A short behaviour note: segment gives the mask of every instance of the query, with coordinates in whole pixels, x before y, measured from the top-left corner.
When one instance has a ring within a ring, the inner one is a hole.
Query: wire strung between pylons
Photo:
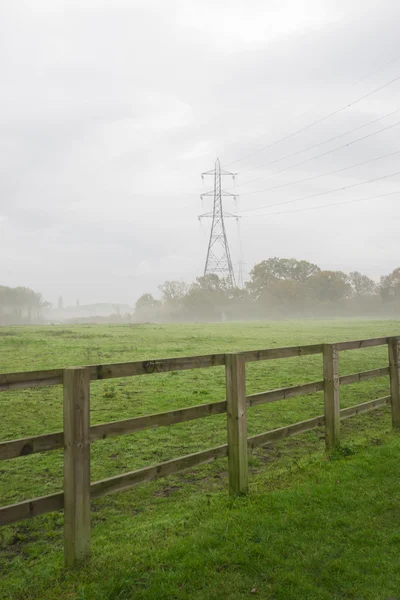
[[[390,153],[383,155],[344,167],[298,180],[293,181],[284,183],[261,190],[257,190],[250,192],[246,192],[242,195],[246,196],[258,193],[263,192],[271,191],[297,184],[306,182],[311,180],[345,171],[360,166],[370,163],[378,161],[400,153],[400,149],[399,149]],[[252,209],[244,209],[247,210],[254,210]]]
[[[248,212],[260,210],[266,208],[270,208],[308,199],[312,198],[327,195],[336,192],[342,191],[356,187],[362,185],[366,185],[378,181],[399,175],[400,175],[400,171],[392,173],[360,182],[355,183],[350,185],[320,192],[313,194],[272,204],[265,205],[250,209],[244,210],[240,212]]]
[[[352,145],[359,142],[374,136],[378,134],[391,129],[396,126],[400,125],[400,120],[398,122],[374,132],[373,132],[362,137],[327,151],[318,155],[306,159],[289,166],[281,168],[266,175],[245,183],[252,183],[260,180],[265,179],[289,170],[296,167],[330,154],[336,151]],[[261,190],[257,190],[257,192],[246,192],[241,194],[241,196],[265,191],[265,188]]]
[[[297,130],[269,144],[234,161],[227,163],[227,167],[242,161],[268,149],[301,133],[320,123],[325,121],[333,116],[334,116],[376,93],[394,83],[400,79],[400,75],[364,95],[363,95],[351,102],[320,118]]]
[[[390,192],[383,194],[375,195],[351,200],[343,201],[321,205],[317,205],[310,207],[304,207],[287,211],[280,211],[269,213],[262,213],[258,215],[245,215],[244,218],[260,217],[264,217],[278,215],[286,215],[288,214],[306,211],[322,209],[335,206],[342,205],[350,204],[372,199],[384,198],[390,196],[397,194],[400,194],[400,190]]]
[[[351,129],[327,139],[323,141],[295,152],[290,153],[282,157],[270,161],[261,165],[247,169],[241,172],[241,174],[246,173],[253,170],[261,169],[276,163],[298,155],[316,148],[335,140],[355,132],[368,126],[380,121],[397,113],[400,112],[400,108],[399,108],[364,124]],[[235,187],[243,186],[258,180],[251,180],[240,183]]]

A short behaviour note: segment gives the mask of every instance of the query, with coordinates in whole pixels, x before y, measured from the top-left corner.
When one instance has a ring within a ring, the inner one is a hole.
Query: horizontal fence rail
[[[344,342],[339,343],[335,345],[339,351],[363,349],[373,347],[384,345],[388,344],[390,338],[386,337],[381,338],[377,338],[361,340]]]
[[[228,457],[228,445],[226,444],[208,450],[199,452],[120,475],[92,483],[90,487],[92,499],[133,487],[141,483],[151,481],[187,470],[196,466],[210,462],[214,460]],[[0,508],[0,525],[8,524],[42,514],[59,510],[63,508],[63,492],[49,495],[18,503]],[[313,430],[326,424],[324,414],[316,417],[250,437],[246,440],[250,449],[280,441],[288,437]],[[390,403],[390,395],[356,405],[340,411],[340,419],[344,419],[380,408]]]
[[[130,488],[144,482],[153,481],[222,458],[228,458],[229,489],[231,493],[242,493],[248,490],[248,451],[302,433],[325,426],[326,448],[332,451],[340,442],[340,421],[391,404],[393,426],[400,430],[400,337],[386,337],[331,344],[318,344],[242,352],[234,354],[214,354],[190,357],[171,358],[83,367],[0,374],[0,391],[64,384],[64,431],[0,442],[0,461],[52,450],[64,449],[64,491],[24,501],[0,508],[0,525],[5,525],[64,508],[64,543],[66,564],[74,564],[88,555],[90,546],[90,501],[96,498]],[[227,395],[225,400],[154,414],[89,426],[90,382],[97,380],[225,366]],[[95,482],[90,482],[90,444],[94,441],[226,413],[228,443],[212,448]],[[298,357],[323,354],[324,376],[322,380],[246,395],[245,386],[245,363]],[[248,408],[318,392],[324,392],[325,413],[307,420],[248,437],[246,425],[246,412]],[[339,376],[339,352],[374,347],[388,345],[388,366],[346,375]],[[345,408],[340,409],[339,387],[389,375],[390,395]]]
[[[241,352],[240,354],[244,359],[247,362],[281,359],[309,355],[320,354],[323,350],[323,346],[321,343],[316,345],[311,345],[279,348],[254,351],[249,351]]]
[[[94,441],[125,434],[129,434],[140,430],[160,427],[188,421],[213,415],[226,413],[226,401],[220,401],[146,416],[95,425],[90,427],[90,440]],[[61,431],[50,434],[46,434],[13,440],[0,443],[0,461],[40,452],[64,448],[64,433]],[[324,390],[324,380],[253,394],[247,397],[247,406],[254,406],[310,394]],[[340,385],[346,385],[371,379],[389,375],[389,366],[339,377]]]
[[[123,363],[93,365],[89,366],[91,381],[98,380],[136,376],[140,375],[214,367],[225,365],[225,354],[213,354],[190,357],[156,359]],[[8,391],[14,389],[21,389],[59,385],[63,383],[63,369],[46,370],[0,374],[0,391]],[[323,350],[323,344],[309,345],[241,352],[245,362],[249,362],[280,359],[317,354],[321,354]],[[387,344],[389,338],[372,339],[343,342],[336,344],[338,350],[352,350],[373,347]]]
[[[389,375],[389,367],[383,367],[353,374],[346,375],[339,377],[340,385],[346,385],[381,377]]]
[[[94,441],[125,434],[129,434],[141,430],[166,426],[213,415],[226,413],[226,400],[212,403],[198,405],[166,412],[96,425],[90,427],[90,440]],[[0,443],[0,460],[4,460],[41,452],[60,449],[64,447],[64,436],[62,431],[7,441]],[[247,406],[254,406],[324,391],[324,380],[254,394],[247,396]],[[389,367],[384,367],[371,370],[343,376],[339,378],[341,386],[389,375]]]
[[[225,354],[202,355],[201,356],[159,359],[121,363],[93,365],[87,367],[90,371],[90,378],[92,381],[106,379],[127,377],[157,373],[164,373],[172,371],[177,371],[224,366],[225,362]],[[21,373],[16,373],[0,374],[0,391],[57,385],[63,383],[63,369],[57,369],[55,370],[46,370]]]

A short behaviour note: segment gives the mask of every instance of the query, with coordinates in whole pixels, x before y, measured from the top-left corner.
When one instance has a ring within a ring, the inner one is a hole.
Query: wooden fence
[[[326,448],[330,451],[340,444],[340,420],[391,404],[393,426],[400,429],[400,336],[329,344],[321,344],[227,354],[210,355],[28,372],[0,374],[0,391],[4,391],[62,384],[64,395],[64,431],[30,437],[0,443],[0,460],[12,459],[20,456],[64,448],[64,491],[24,501],[0,508],[0,524],[5,525],[52,511],[64,509],[64,548],[66,564],[71,565],[87,557],[90,550],[90,501],[95,498],[169,475],[224,457],[228,457],[229,489],[231,494],[246,493],[248,486],[248,450],[325,425]],[[210,367],[225,366],[226,376],[226,400],[130,419],[90,426],[90,381],[105,379]],[[215,415],[227,413],[227,443],[222,445],[96,482],[90,481],[90,444],[96,440]],[[315,382],[250,395],[246,395],[245,367],[248,362],[261,361],[317,354],[323,354],[323,379]],[[246,408],[324,390],[324,414],[301,422],[250,437],[247,436]],[[339,351],[388,345],[389,366],[343,376],[339,376]],[[339,387],[386,375],[390,376],[390,395],[340,410]]]

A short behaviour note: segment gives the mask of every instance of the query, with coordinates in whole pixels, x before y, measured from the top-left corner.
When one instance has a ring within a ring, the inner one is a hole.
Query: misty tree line
[[[13,288],[5,286],[0,286],[0,324],[27,324],[33,321],[37,322],[42,320],[42,311],[51,305],[44,300],[41,294],[36,292],[29,288],[23,287],[19,287]]]
[[[255,265],[243,289],[229,287],[224,279],[212,274],[200,277],[191,285],[178,281],[166,281],[159,286],[160,300],[148,293],[141,296],[135,304],[135,316],[137,320],[144,321],[159,320],[176,321],[192,319],[201,320],[212,320],[250,318],[271,318],[313,316],[391,315],[400,312],[400,268],[381,278],[379,284],[374,282],[371,278],[356,271],[347,274],[341,271],[322,270],[318,265],[302,260],[282,258],[270,258]]]
[[[400,266],[388,275],[382,276],[379,283],[375,283],[371,278],[356,271],[348,274],[340,271],[322,270],[314,263],[283,258],[270,258],[255,265],[243,289],[230,287],[225,280],[213,275],[198,277],[192,285],[179,281],[166,281],[159,286],[160,298],[156,298],[150,293],[144,294],[137,300],[134,315],[115,315],[103,318],[103,322],[130,322],[132,318],[137,321],[219,321],[223,319],[243,319],[333,316],[394,316],[400,314]],[[39,323],[44,321],[45,310],[51,306],[40,294],[28,288],[0,286],[0,325]]]

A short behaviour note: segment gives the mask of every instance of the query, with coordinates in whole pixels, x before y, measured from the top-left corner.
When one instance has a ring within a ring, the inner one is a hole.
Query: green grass
[[[3,528],[0,566],[3,576],[0,598],[80,598],[247,598],[256,587],[261,598],[400,598],[396,561],[400,536],[397,526],[396,504],[400,499],[398,455],[400,440],[391,434],[388,408],[343,422],[343,450],[328,461],[324,455],[322,430],[317,430],[256,451],[250,457],[250,496],[233,502],[227,498],[226,459],[155,483],[151,483],[93,502],[93,554],[89,564],[79,571],[65,572],[62,565],[62,514],[51,514]],[[2,372],[219,352],[396,335],[400,329],[400,322],[342,320],[204,325],[86,326],[0,329],[0,363]],[[93,424],[219,400],[225,397],[223,367],[91,383],[91,420]],[[91,453],[92,481],[226,442],[226,417],[222,415],[93,443]],[[10,439],[62,429],[62,393],[61,386],[0,394],[0,440]],[[62,489],[62,452],[56,451],[5,461],[0,465],[0,505],[7,504]],[[247,365],[247,389],[249,393],[322,379],[322,357],[313,356]],[[249,436],[323,413],[323,394],[314,394],[248,410]],[[387,365],[386,347],[341,353],[341,375]],[[389,394],[387,377],[341,388],[341,407]]]

